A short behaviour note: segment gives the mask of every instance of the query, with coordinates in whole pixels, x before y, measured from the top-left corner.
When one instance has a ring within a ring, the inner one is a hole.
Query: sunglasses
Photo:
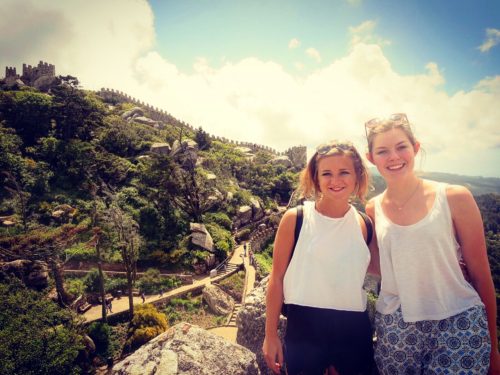
[[[374,118],[370,120],[365,123],[365,129],[366,137],[368,137],[368,132],[375,128],[377,126],[385,122],[389,122],[393,125],[398,126],[398,125],[405,126],[410,126],[407,116],[403,113],[395,113],[386,118]]]
[[[325,155],[333,149],[338,149],[344,151],[351,151],[353,147],[352,145],[345,143],[327,143],[319,145],[316,149],[316,153],[319,155]]]

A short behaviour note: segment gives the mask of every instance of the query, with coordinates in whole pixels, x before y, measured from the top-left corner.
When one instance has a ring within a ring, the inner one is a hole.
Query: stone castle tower
[[[51,83],[55,78],[55,65],[40,61],[37,66],[34,66],[23,64],[22,75],[17,74],[15,67],[6,67],[4,82],[9,87],[16,84],[20,86],[27,85],[42,90]]]

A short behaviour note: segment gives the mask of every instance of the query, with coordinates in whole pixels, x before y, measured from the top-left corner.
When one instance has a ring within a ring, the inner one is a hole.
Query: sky
[[[274,0],[175,0],[0,0],[0,67],[16,67],[19,73],[23,63],[35,65],[42,60],[56,65],[56,74],[76,76],[84,89],[97,90],[104,87],[122,91],[144,102],[165,110],[177,118],[214,135],[265,145],[283,151],[295,145],[307,146],[310,155],[317,145],[332,139],[351,140],[362,153],[366,152],[364,124],[368,119],[406,112],[426,156],[417,164],[421,170],[500,178],[500,1],[496,0]]]

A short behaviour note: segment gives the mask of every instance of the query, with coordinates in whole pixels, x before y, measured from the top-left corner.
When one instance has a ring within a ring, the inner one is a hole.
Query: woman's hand
[[[283,366],[283,353],[281,341],[277,334],[271,337],[266,335],[264,340],[262,349],[264,356],[266,362],[268,366],[275,374],[279,374],[281,369]]]

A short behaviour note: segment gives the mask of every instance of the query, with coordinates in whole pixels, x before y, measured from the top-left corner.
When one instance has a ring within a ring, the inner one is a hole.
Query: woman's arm
[[[265,337],[262,350],[267,364],[274,373],[279,373],[280,369],[283,364],[283,352],[281,342],[278,335],[278,330],[279,318],[284,297],[283,290],[283,279],[288,266],[293,245],[294,245],[294,233],[297,216],[296,208],[287,211],[282,218],[275,238],[273,254],[273,263],[267,290],[266,301],[266,314]]]
[[[376,234],[375,228],[376,224],[374,219],[375,215],[374,210],[374,203],[372,199],[365,205],[365,211],[367,215],[371,218],[373,226],[373,232],[372,239],[368,247],[369,247],[371,255],[371,259],[368,268],[367,272],[374,275],[379,276],[381,275],[380,267],[380,263],[379,252]],[[363,234],[366,239],[366,226]]]
[[[500,359],[498,351],[498,344],[496,326],[497,310],[494,285],[492,280],[485,240],[483,223],[479,209],[470,191],[461,186],[454,185],[447,188],[447,196],[450,208],[457,240],[459,242],[471,283],[478,293],[485,306],[488,320],[488,324],[491,341],[490,374],[500,374]]]

